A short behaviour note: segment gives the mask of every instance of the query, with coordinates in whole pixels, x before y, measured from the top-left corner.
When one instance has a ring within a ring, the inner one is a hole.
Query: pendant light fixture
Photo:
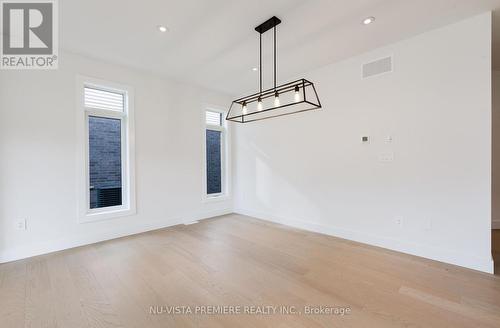
[[[259,88],[259,92],[251,95],[234,100],[231,105],[227,115],[226,120],[242,123],[252,122],[269,118],[287,115],[322,108],[321,104],[313,83],[303,78],[277,86],[276,36],[276,26],[282,22],[279,18],[274,16],[255,28],[259,35],[260,46],[259,47],[259,71],[260,75]],[[274,84],[272,88],[264,90],[262,84],[262,34],[271,29],[273,29],[274,35]]]

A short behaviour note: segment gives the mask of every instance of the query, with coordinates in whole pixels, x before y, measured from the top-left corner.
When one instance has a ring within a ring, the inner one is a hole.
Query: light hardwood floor
[[[173,227],[0,265],[0,327],[58,327],[69,328],[92,327],[368,327],[500,327],[500,278],[495,276],[318,234],[298,230],[242,216],[229,215],[204,221],[194,225]],[[291,315],[188,315],[150,314],[150,306],[176,306],[222,305],[295,306],[297,311],[303,311],[305,305],[350,307],[352,312],[346,316],[297,314]]]

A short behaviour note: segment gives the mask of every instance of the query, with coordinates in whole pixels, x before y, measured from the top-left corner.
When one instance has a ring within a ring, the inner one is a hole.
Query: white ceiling
[[[250,68],[258,66],[258,34],[252,28],[275,14],[284,22],[278,26],[278,78],[282,82],[303,72],[346,58],[488,10],[500,8],[500,0],[252,0],[145,0],[141,1],[121,0],[65,0],[59,2],[61,10],[61,47],[65,50],[153,72],[179,80],[186,81],[235,96],[258,88],[258,72],[253,72]],[[264,37],[264,73],[267,84],[271,77],[272,33],[266,33]],[[368,26],[361,25],[362,19],[368,16],[376,16],[376,22]],[[157,30],[157,25],[166,25],[171,30],[164,34]],[[500,56],[500,42],[496,42],[498,48]]]

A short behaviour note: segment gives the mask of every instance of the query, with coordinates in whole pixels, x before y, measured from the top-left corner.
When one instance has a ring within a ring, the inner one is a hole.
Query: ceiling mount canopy
[[[259,71],[260,75],[259,84],[259,92],[254,94],[237,99],[232,102],[226,118],[227,120],[242,123],[250,122],[307,111],[313,110],[321,108],[321,104],[313,83],[303,78],[298,80],[287,83],[277,86],[276,35],[276,26],[282,22],[276,15],[254,28],[259,34],[260,47],[259,45]],[[274,86],[269,89],[263,90],[262,83],[262,34],[273,29],[274,35]]]

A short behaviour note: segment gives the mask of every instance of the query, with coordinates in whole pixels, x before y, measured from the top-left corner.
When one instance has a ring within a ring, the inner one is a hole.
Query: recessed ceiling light
[[[368,17],[363,20],[363,24],[366,25],[368,25],[374,22],[375,21],[375,17],[371,16],[369,17]]]
[[[254,72],[259,70],[257,69],[259,68],[255,67],[251,69],[253,70],[251,71],[255,71]]]
[[[165,26],[159,25],[158,28],[159,31],[162,32],[167,32],[168,30],[169,29]]]

